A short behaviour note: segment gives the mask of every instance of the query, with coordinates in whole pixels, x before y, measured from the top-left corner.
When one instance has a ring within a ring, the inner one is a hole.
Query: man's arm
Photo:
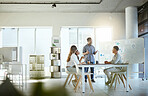
[[[88,55],[89,53],[88,49],[85,53],[82,54],[84,55]]]
[[[114,64],[113,61],[114,63],[113,59],[110,61],[106,61],[103,63],[108,64]]]
[[[89,54],[89,53],[88,49],[87,52],[85,46],[83,48],[83,55],[85,55]]]
[[[117,64],[119,61],[121,57],[118,55],[117,56],[115,60],[112,59],[109,63],[107,60],[106,64]]]
[[[113,64],[110,62],[106,61],[103,63],[108,64]]]
[[[94,56],[98,51],[98,50],[94,52]]]
[[[98,51],[99,50],[95,51],[95,47],[93,45],[94,50],[93,54],[95,55]]]

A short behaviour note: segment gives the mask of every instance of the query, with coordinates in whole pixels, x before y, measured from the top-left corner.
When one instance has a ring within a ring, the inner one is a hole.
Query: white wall
[[[53,28],[53,36],[59,36],[60,34],[60,27],[65,26],[112,26],[113,28],[113,40],[120,39],[125,39],[125,18],[124,13],[0,13],[0,27],[17,27],[40,26],[52,26]]]

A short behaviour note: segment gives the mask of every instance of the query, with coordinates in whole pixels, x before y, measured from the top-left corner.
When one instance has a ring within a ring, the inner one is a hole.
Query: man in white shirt
[[[111,61],[110,62],[106,61],[105,60],[105,64],[121,64],[122,63],[120,54],[118,53],[119,47],[118,46],[114,46],[112,51],[114,54],[114,55]],[[104,72],[107,76],[108,80],[106,83],[107,85],[111,83],[111,72],[118,72],[122,70],[122,67],[113,67],[105,69],[104,68]]]

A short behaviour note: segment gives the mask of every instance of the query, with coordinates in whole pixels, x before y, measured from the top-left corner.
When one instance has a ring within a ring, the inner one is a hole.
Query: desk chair
[[[69,85],[74,75],[76,80],[77,80],[76,72],[71,72],[67,70],[67,69],[66,67],[66,72],[68,75],[64,84],[64,88],[65,87],[69,79],[69,82],[68,85]],[[71,76],[70,81],[69,78],[70,76]]]
[[[0,81],[6,80],[7,69],[0,69]]]
[[[66,71],[66,72],[68,75],[64,84],[64,88],[65,87],[68,81],[69,80],[68,86],[69,85],[74,75],[76,80],[77,80],[76,72],[74,72]],[[70,80],[69,81],[70,74],[71,76]]]
[[[7,77],[9,77],[9,78],[12,82],[13,84],[15,80],[16,81],[17,81],[16,78],[12,77],[15,76],[19,76],[18,78],[19,78],[18,84],[19,82],[19,88],[21,86],[20,81],[21,83],[20,77],[21,75],[22,77],[22,81],[23,79],[23,73],[22,70],[23,72],[22,67],[24,65],[20,64],[11,64],[10,66],[9,64],[9,69],[7,73]],[[12,76],[11,80],[10,77],[10,76]],[[23,81],[22,82],[22,87],[23,85]]]
[[[77,75],[79,75],[79,79],[77,81],[75,88],[74,89],[76,93],[76,90],[82,78],[82,74],[81,70],[80,70],[75,62],[74,61],[75,64]],[[89,85],[92,91],[94,92],[93,86],[92,85],[91,80],[89,75],[94,73],[87,72],[83,74],[87,75],[88,81],[89,81]]]
[[[120,85],[120,79],[124,86],[125,89],[125,83],[124,83],[124,79],[125,79],[125,81],[127,81],[127,78],[126,79],[125,72],[127,71],[123,68],[120,72],[113,72],[111,73],[112,74],[112,80],[111,80],[110,89],[115,81],[115,86],[114,89],[116,89],[116,85],[117,85],[117,80]],[[131,91],[132,89],[129,83],[129,87]],[[123,78],[125,78],[123,79]]]

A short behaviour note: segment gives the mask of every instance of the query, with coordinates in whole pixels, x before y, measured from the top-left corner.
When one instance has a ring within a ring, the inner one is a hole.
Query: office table
[[[129,90],[129,89],[127,85],[129,85],[129,77],[128,79],[129,75],[129,74],[128,70],[129,72],[128,68],[128,64],[77,64],[79,65],[77,66],[82,68],[82,91],[84,94],[85,90],[85,81],[84,68],[89,67],[95,67],[93,68],[98,67],[126,67],[127,68],[126,73],[127,79],[126,86],[126,92],[130,91]]]

